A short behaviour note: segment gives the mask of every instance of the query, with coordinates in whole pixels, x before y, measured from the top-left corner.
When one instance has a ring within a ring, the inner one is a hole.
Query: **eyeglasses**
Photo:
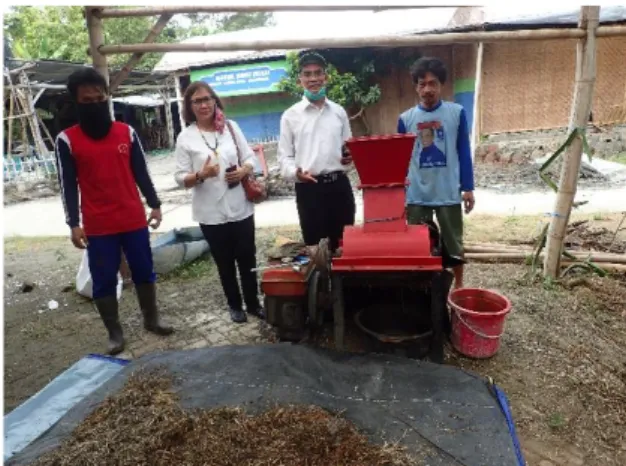
[[[215,102],[215,98],[207,96],[208,97],[204,97],[191,100],[192,105],[200,107],[204,104],[211,104]]]

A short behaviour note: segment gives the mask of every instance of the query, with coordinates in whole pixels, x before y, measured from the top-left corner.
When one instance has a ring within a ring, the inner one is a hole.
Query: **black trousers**
[[[239,310],[243,309],[241,295],[236,272],[238,267],[241,280],[241,285],[243,292],[243,299],[248,311],[259,309],[257,273],[250,271],[256,267],[256,252],[254,215],[243,220],[217,225],[200,225],[204,236],[209,245],[211,253],[217,266],[223,290],[230,308]]]
[[[343,235],[345,225],[354,225],[356,209],[354,195],[348,178],[344,173],[334,177],[334,181],[327,181],[323,176],[318,178],[318,183],[296,183],[295,187],[296,195],[296,200],[301,230],[305,244],[309,246],[317,245],[322,238],[329,238],[329,245],[332,251],[336,250]]]

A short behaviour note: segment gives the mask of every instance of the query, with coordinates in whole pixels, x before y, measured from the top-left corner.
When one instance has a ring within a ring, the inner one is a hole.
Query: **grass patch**
[[[181,266],[166,274],[159,276],[160,280],[192,280],[207,277],[215,270],[215,264],[210,255],[205,255],[191,262],[184,264]]]
[[[611,158],[611,161],[619,163],[624,164],[626,165],[626,152],[622,152]]]

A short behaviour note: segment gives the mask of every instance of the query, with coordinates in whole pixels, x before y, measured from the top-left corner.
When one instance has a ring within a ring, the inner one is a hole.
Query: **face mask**
[[[327,88],[323,87],[316,93],[314,93],[310,91],[305,89],[304,94],[307,99],[312,102],[318,101],[326,97],[326,89]]]
[[[108,134],[112,124],[108,101],[104,101],[102,102],[82,104],[77,104],[79,125],[86,135],[93,139],[99,140],[103,138]]]

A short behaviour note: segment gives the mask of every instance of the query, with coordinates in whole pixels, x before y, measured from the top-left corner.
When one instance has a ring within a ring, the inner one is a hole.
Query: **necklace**
[[[206,138],[202,131],[198,128],[199,131],[202,138],[206,145],[209,149],[210,150],[215,153],[216,156],[218,156],[219,141],[217,135],[215,137],[215,144],[213,147]]]

